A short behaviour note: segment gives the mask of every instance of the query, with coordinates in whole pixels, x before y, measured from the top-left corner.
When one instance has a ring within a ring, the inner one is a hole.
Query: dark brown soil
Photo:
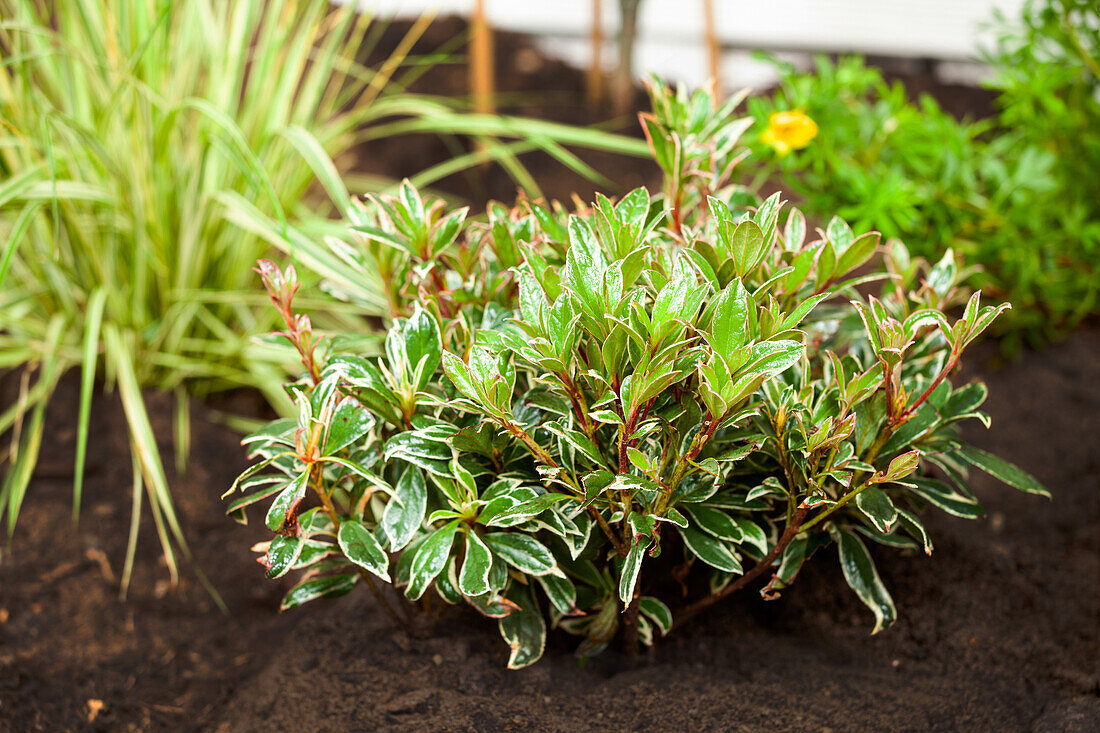
[[[179,587],[171,590],[148,509],[144,509],[138,553],[128,601],[119,600],[119,582],[129,529],[131,472],[125,420],[117,400],[101,397],[94,401],[87,476],[80,524],[74,528],[70,520],[77,385],[66,379],[49,409],[48,437],[12,542],[0,566],[0,730],[81,730],[89,720],[89,700],[105,703],[90,729],[171,729],[198,723],[220,705],[241,678],[259,672],[269,652],[260,641],[268,635],[274,642],[293,619],[272,613],[281,593],[278,584],[256,583],[256,566],[247,548],[267,533],[261,526],[244,528],[226,519],[218,498],[235,472],[247,465],[236,432],[210,421],[206,408],[195,404],[192,460],[184,477],[170,476],[174,495],[199,566],[207,572],[232,612],[227,616],[219,612],[192,572],[184,571]],[[150,406],[167,467],[172,463],[172,400],[152,394]],[[4,405],[13,395],[0,395]]]
[[[1013,459],[1045,481],[1055,494],[1053,502],[1022,495],[980,476],[975,483],[990,516],[976,523],[930,514],[937,552],[930,558],[877,552],[879,567],[901,610],[895,628],[869,638],[870,616],[845,587],[831,555],[816,556],[784,598],[767,604],[750,592],[711,612],[634,663],[611,652],[583,669],[570,654],[568,639],[553,638],[544,661],[519,673],[504,670],[505,648],[494,627],[471,612],[451,611],[427,638],[410,638],[388,621],[365,592],[280,615],[275,610],[284,585],[266,581],[247,547],[266,533],[224,520],[217,497],[245,461],[235,435],[196,406],[194,455],[186,475],[174,481],[176,496],[199,561],[224,597],[232,613],[223,616],[188,572],[178,590],[167,589],[151,526],[146,526],[129,602],[119,602],[116,579],[125,546],[129,506],[129,466],[122,414],[113,399],[98,400],[84,515],[77,530],[68,523],[73,390],[63,393],[51,421],[53,436],[0,572],[0,729],[23,730],[562,730],[992,730],[1091,731],[1100,727],[1100,479],[1100,359],[1100,331],[1089,330],[984,377],[991,388],[992,431],[970,431],[977,444]],[[158,430],[170,435],[168,400],[153,400]],[[105,705],[89,726],[89,700]],[[968,363],[972,367],[996,350],[990,345]]]
[[[937,552],[930,558],[879,551],[878,566],[900,609],[896,627],[872,638],[870,615],[846,588],[831,554],[817,556],[781,600],[767,604],[750,592],[730,600],[634,662],[610,653],[582,669],[570,654],[571,640],[553,637],[543,662],[520,672],[505,671],[506,650],[493,624],[459,609],[446,615],[427,638],[411,638],[393,626],[365,592],[280,615],[275,611],[286,584],[265,580],[248,547],[267,535],[257,521],[245,529],[225,518],[218,497],[246,462],[237,435],[195,405],[193,454],[187,473],[171,482],[195,555],[231,609],[222,615],[189,571],[172,590],[147,516],[129,601],[118,600],[118,584],[130,517],[130,462],[123,417],[113,398],[97,399],[82,522],[74,529],[69,520],[76,389],[67,381],[49,413],[49,437],[13,541],[0,560],[0,730],[333,730],[746,730],[984,730],[1095,731],[1100,726],[1100,331],[1092,328],[999,370],[977,369],[997,352],[990,344],[968,361],[968,373],[990,383],[993,430],[971,430],[972,440],[1035,473],[1054,491],[1054,501],[1021,495],[981,475],[974,481],[990,515],[979,523],[929,515]],[[509,89],[548,89],[524,103],[523,112],[582,122],[579,72],[551,62],[519,64],[523,40],[507,36],[498,42],[498,71]],[[401,175],[442,158],[420,159],[416,140],[372,157],[372,172]],[[475,200],[512,195],[505,178],[484,184],[457,177],[450,190]],[[168,460],[172,425],[170,400],[155,397],[151,409]],[[607,175],[633,186],[648,175],[631,160]],[[565,176],[547,191],[561,198],[578,183]],[[538,163],[539,181],[554,176]],[[0,391],[0,409],[12,397]]]

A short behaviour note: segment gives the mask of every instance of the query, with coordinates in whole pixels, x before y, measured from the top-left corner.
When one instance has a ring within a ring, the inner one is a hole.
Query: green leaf
[[[301,583],[290,590],[286,595],[281,603],[280,610],[285,611],[299,606],[307,602],[322,598],[335,598],[346,594],[353,588],[359,577],[356,573],[312,578]]]
[[[251,494],[239,497],[231,502],[227,505],[226,514],[233,514],[252,504],[262,500],[285,489],[285,485],[280,482],[276,482],[266,486],[262,489]]]
[[[955,491],[948,485],[936,479],[916,477],[910,480],[913,486],[909,491],[924,499],[933,505],[955,516],[971,519],[981,517],[984,513],[983,507],[973,499]]]
[[[671,176],[675,174],[675,162],[676,155],[674,142],[670,140],[655,118],[647,114],[643,114],[640,118],[643,124],[643,128],[654,158],[665,174]]]
[[[592,472],[583,478],[583,482],[585,489],[585,497],[584,506],[591,504],[600,494],[609,488],[616,478],[615,474],[603,469]]]
[[[871,480],[876,483],[883,483],[895,481],[910,475],[917,469],[921,456],[920,449],[914,449],[893,458],[885,471],[877,472]]]
[[[338,554],[336,546],[329,543],[312,540],[303,540],[303,546],[301,552],[293,566],[293,570],[301,570],[312,566],[328,558],[333,558]]]
[[[332,455],[361,439],[375,425],[375,419],[368,409],[356,400],[352,398],[347,398],[340,401],[335,408],[329,421],[322,450],[325,456]]]
[[[972,446],[964,446],[955,453],[972,465],[984,471],[1002,482],[1027,493],[1036,494],[1050,498],[1051,494],[1037,479],[1014,465],[992,454]]]
[[[673,623],[673,618],[672,613],[668,606],[658,599],[651,596],[643,596],[640,600],[640,612],[651,620],[660,630],[662,634],[666,634],[671,630]]]
[[[557,564],[550,550],[543,544],[531,537],[523,534],[498,532],[486,534],[483,539],[493,552],[519,571],[536,576],[551,573],[556,569]]]
[[[618,589],[620,600],[625,604],[629,604],[634,597],[635,589],[643,560],[645,548],[648,542],[639,541],[633,543],[623,563]]]
[[[782,554],[779,567],[775,574],[784,586],[791,584],[805,560],[808,541],[806,537],[796,537],[787,545]]]
[[[406,596],[414,600],[419,599],[432,581],[443,570],[450,555],[454,536],[460,521],[455,520],[430,534],[418,548],[412,562],[409,583],[405,592]]]
[[[410,223],[419,228],[422,228],[425,213],[422,201],[418,191],[408,179],[404,179],[400,186],[400,200],[409,217]]]
[[[300,474],[290,481],[273,502],[270,507],[265,519],[266,526],[272,531],[277,532],[282,529],[289,516],[293,512],[304,497],[309,476],[309,471]]]
[[[484,510],[479,518],[479,522],[488,526],[510,527],[537,516],[559,502],[569,500],[569,496],[557,493],[546,493],[518,503],[509,508],[491,512]]]
[[[873,255],[880,240],[879,232],[868,232],[855,239],[848,247],[842,248],[838,246],[839,256],[834,271],[837,275],[841,276],[858,268],[867,262]],[[851,235],[850,229],[848,235],[849,239]]]
[[[477,597],[467,596],[463,596],[469,605],[476,609],[481,614],[490,618],[499,619],[504,617],[516,610],[515,604],[503,597],[499,595],[494,591]]]
[[[407,319],[396,319],[387,334],[386,347],[392,364],[405,363],[409,379],[419,376],[414,383],[418,390],[423,389],[435,373],[440,363],[442,352],[442,347],[438,325],[433,317],[417,306],[416,312]]]
[[[616,413],[613,410],[604,410],[595,410],[589,413],[589,417],[602,423],[617,425],[623,425],[623,419]]]
[[[903,529],[916,540],[920,541],[926,554],[931,555],[933,548],[932,542],[923,525],[919,520],[916,515],[899,508],[897,512],[899,520]]]
[[[928,273],[925,280],[929,287],[942,298],[946,297],[955,281],[957,274],[957,266],[952,250],[948,249],[940,260]]]
[[[563,575],[550,575],[536,576],[536,580],[542,588],[556,610],[563,615],[568,615],[576,613],[576,589],[572,581]]]
[[[432,243],[431,253],[433,257],[438,256],[443,250],[454,242],[460,232],[469,212],[469,207],[464,207],[447,215],[436,224],[431,237]]]
[[[427,502],[427,489],[424,477],[419,468],[410,465],[406,467],[398,481],[394,494],[387,503],[382,515],[381,525],[390,547],[394,551],[404,548],[420,528],[424,520]]]
[[[447,603],[453,605],[460,603],[465,598],[458,589],[457,585],[456,558],[452,556],[448,558],[444,571],[438,574],[435,579],[434,587],[438,595]]]
[[[700,560],[710,566],[729,573],[739,573],[743,571],[741,565],[731,550],[723,543],[704,533],[688,528],[678,528],[688,550]]]
[[[509,593],[510,599],[518,608],[499,620],[500,633],[511,649],[507,667],[511,669],[518,669],[531,665],[541,657],[545,646],[546,634],[546,626],[536,600],[530,590],[513,583],[513,589]]]
[[[338,355],[331,358],[326,365],[324,373],[326,379],[333,373],[341,375],[354,389],[354,397],[380,417],[385,419],[396,426],[403,427],[404,422],[399,406],[399,401],[382,372],[377,365],[361,357],[344,355]]]
[[[241,440],[241,445],[248,446],[258,443],[263,447],[275,444],[293,448],[293,434],[297,427],[297,421],[291,418],[281,418],[265,424],[261,429],[250,434]]]
[[[678,527],[684,528],[688,526],[688,520],[674,507],[669,507],[666,511],[665,516],[657,518],[660,521],[666,521]]]
[[[355,520],[350,519],[342,522],[338,532],[338,543],[345,556],[353,563],[367,570],[386,582],[390,582],[390,576],[388,570],[388,558],[375,537],[364,525]]]
[[[645,223],[650,208],[650,196],[648,190],[644,187],[639,187],[624,195],[615,207],[615,214],[622,222],[634,228],[636,234]]]
[[[409,431],[395,435],[386,442],[383,455],[385,460],[399,458],[413,465],[437,475],[450,476],[449,464],[452,457],[452,451],[447,443],[434,440],[418,431]]]
[[[455,491],[452,493],[445,488],[449,499],[460,505],[477,499],[478,492],[476,482],[472,473],[456,458],[451,459],[451,472],[455,479],[454,486]]]
[[[694,521],[694,525],[709,534],[721,540],[740,542],[744,536],[740,528],[730,515],[717,509],[700,505],[684,506],[685,510]]]
[[[796,208],[792,208],[789,213],[784,230],[783,240],[785,249],[794,252],[800,250],[805,238],[806,228],[806,222],[805,217],[800,210]]]
[[[898,518],[898,512],[888,495],[882,490],[874,486],[869,486],[856,495],[855,502],[860,511],[867,517],[878,531],[884,534],[890,533],[894,524]]]
[[[775,329],[776,333],[781,333],[796,328],[807,315],[822,301],[832,296],[832,293],[825,292],[809,298],[801,302],[790,314],[786,315]]]
[[[631,512],[628,518],[628,523],[631,529],[632,536],[637,540],[643,538],[647,541],[652,538],[655,528],[656,520],[653,516],[642,514],[638,512]]]
[[[532,326],[536,327],[546,335],[544,331],[549,307],[545,293],[528,266],[516,269],[519,288],[519,300],[520,312],[524,321]]]
[[[562,428],[556,423],[552,423],[543,426],[549,431],[556,435],[598,467],[603,467],[604,461],[598,446],[586,435],[578,431]]]
[[[805,350],[804,344],[791,340],[780,340],[757,343],[752,346],[752,355],[750,365],[746,368],[753,372],[765,374],[769,376],[778,375],[798,362]]]
[[[465,557],[459,577],[459,589],[465,596],[476,597],[490,592],[489,574],[492,564],[492,554],[488,547],[472,529],[466,534],[465,551]]]
[[[749,296],[741,281],[735,278],[726,287],[715,301],[715,307],[707,340],[716,352],[728,360],[734,351],[745,344],[748,339],[748,313],[751,306]]]
[[[271,541],[265,560],[265,564],[268,568],[266,574],[269,579],[279,578],[287,573],[295,564],[303,549],[303,540],[299,537],[285,536],[279,535]]]
[[[837,216],[833,216],[828,223],[826,229],[826,235],[833,244],[838,255],[845,253],[853,243],[854,239],[854,235],[847,223]]]
[[[848,584],[860,599],[874,614],[876,622],[871,634],[875,634],[892,625],[896,618],[896,609],[889,593],[883,585],[872,560],[863,542],[853,532],[834,529],[834,538],[837,542],[839,557],[844,576]]]
[[[336,528],[327,514],[322,507],[314,507],[303,512],[299,518],[299,528],[303,537],[310,537],[315,534],[330,534],[335,536]]]
[[[575,311],[572,298],[567,295],[559,297],[548,312],[547,321],[547,329],[549,338],[554,347],[556,353],[564,357],[572,350],[577,338],[577,334],[574,327],[579,316]]]
[[[732,462],[739,461],[743,459],[759,447],[759,443],[755,442],[754,442],[732,448],[714,457],[714,460],[718,462]]]
[[[940,415],[946,420],[954,419],[973,414],[975,410],[983,404],[987,396],[988,391],[985,385],[979,382],[974,382],[952,391],[944,403],[939,409]]]
[[[134,365],[134,355],[126,346],[117,326],[109,322],[103,325],[106,354],[113,365],[121,400],[127,420],[134,456],[139,464],[143,479],[149,489],[154,518],[160,516],[163,520],[155,522],[160,543],[172,577],[177,577],[175,555],[169,537],[169,531],[186,557],[191,556],[172,501],[167,480]],[[41,411],[45,403],[41,402],[32,416],[32,424],[27,432],[27,438],[41,435]],[[217,604],[225,606],[200,570],[199,580],[212,593]],[[9,508],[9,534],[18,510],[18,504]],[[46,364],[42,380],[54,370],[54,360],[50,359]],[[63,323],[63,318],[59,314],[51,321],[50,330]],[[131,527],[131,542],[135,542],[138,526],[136,520]],[[123,593],[127,587],[130,567],[124,568]],[[24,472],[15,472],[16,465],[5,484]],[[24,454],[28,457],[35,454],[36,448]],[[15,500],[19,492],[15,492],[10,499]],[[29,472],[23,477],[29,481]]]
[[[936,424],[939,419],[935,409],[931,404],[926,402],[918,409],[917,413],[901,426],[890,438],[881,450],[881,455],[889,455],[894,452],[906,448]]]
[[[749,219],[739,223],[733,232],[730,244],[730,258],[735,264],[736,271],[742,276],[750,274],[760,263],[766,253],[766,248],[763,232],[759,225]]]
[[[747,544],[755,548],[762,555],[766,555],[769,550],[769,545],[766,533],[760,526],[751,520],[745,517],[734,517],[734,522],[737,524],[743,535],[742,544]]]
[[[451,352],[447,351],[442,354],[442,361],[445,373],[459,391],[469,399],[480,404],[481,396],[475,384],[469,368],[463,360]]]
[[[660,335],[662,326],[673,319],[681,317],[681,310],[684,306],[687,299],[689,289],[693,284],[693,280],[685,276],[679,276],[672,279],[663,287],[655,300],[651,314],[651,318],[653,326],[652,330],[654,335]]]
[[[570,217],[569,236],[571,244],[567,254],[567,263],[563,281],[577,298],[582,310],[593,318],[602,318],[605,313],[603,294],[603,277],[606,266],[606,259],[587,224],[577,217]]]
[[[108,292],[103,286],[94,290],[89,298],[86,310],[83,346],[81,360],[81,384],[76,451],[73,472],[73,516],[74,520],[78,517],[81,503],[85,463],[90,422],[90,410],[97,366],[100,331]],[[9,261],[5,261],[0,267],[0,284],[4,278],[4,270]],[[15,243],[13,239],[8,256],[15,250]],[[18,223],[13,227],[18,231]]]

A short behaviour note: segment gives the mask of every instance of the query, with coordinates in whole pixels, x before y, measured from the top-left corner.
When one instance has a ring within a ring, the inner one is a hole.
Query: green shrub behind
[[[1100,199],[1095,194],[1100,175],[1088,162],[1100,152],[1100,107],[1095,98],[1096,77],[1087,65],[1078,63],[1071,73],[1057,61],[1036,62],[1032,47],[1004,40],[996,60],[1003,112],[997,119],[957,121],[927,95],[911,103],[901,83],[888,84],[880,72],[854,56],[834,62],[819,56],[812,71],[803,74],[780,62],[781,85],[772,99],[756,98],[748,104],[755,121],[751,165],[757,185],[769,177],[790,190],[809,217],[823,221],[835,213],[851,221],[858,232],[874,227],[888,237],[899,237],[915,253],[935,259],[950,248],[981,268],[968,281],[995,297],[1013,301],[1015,311],[998,326],[1010,351],[1026,339],[1035,343],[1064,334],[1084,317],[1097,311],[1100,282],[1095,263],[1100,251]],[[766,135],[777,111],[800,110],[817,123],[818,135],[801,149],[776,151]],[[1037,74],[1047,85],[1028,87],[1031,67],[1051,65],[1061,73]]]

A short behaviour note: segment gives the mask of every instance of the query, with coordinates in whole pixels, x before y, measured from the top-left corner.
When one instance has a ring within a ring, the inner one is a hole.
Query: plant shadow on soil
[[[175,498],[197,560],[231,608],[224,616],[186,568],[178,589],[168,588],[151,521],[145,517],[129,601],[118,600],[118,578],[128,532],[131,477],[124,417],[115,398],[97,396],[82,519],[75,529],[69,520],[77,390],[75,380],[66,379],[48,414],[49,435],[12,543],[0,562],[0,730],[479,730],[960,730],[1092,731],[1100,729],[1100,450],[1100,330],[1089,326],[1062,342],[995,371],[982,368],[996,356],[995,343],[976,348],[966,361],[964,377],[982,378],[989,384],[992,430],[970,429],[967,437],[1037,475],[1054,492],[1054,501],[1022,495],[980,474],[973,483],[989,514],[975,523],[929,512],[927,524],[937,547],[932,557],[876,550],[878,567],[900,610],[896,627],[870,638],[871,616],[845,586],[832,552],[818,554],[779,601],[765,602],[748,589],[631,661],[610,652],[582,669],[570,653],[574,640],[552,635],[543,661],[518,673],[505,670],[506,648],[493,623],[461,608],[446,613],[428,637],[411,638],[391,623],[364,591],[281,615],[275,612],[290,580],[267,581],[249,546],[268,537],[256,512],[245,529],[227,519],[218,497],[247,462],[237,434],[215,421],[205,405],[193,406],[193,452],[185,475],[171,477]],[[171,454],[171,400],[153,395],[150,409],[167,463]],[[251,414],[261,412],[254,394],[236,394],[218,406]],[[523,45],[506,35],[502,58]],[[14,397],[0,390],[0,405]]]

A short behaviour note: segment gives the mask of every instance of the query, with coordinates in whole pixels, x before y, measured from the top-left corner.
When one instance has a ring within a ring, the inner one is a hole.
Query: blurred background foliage
[[[1098,309],[1100,234],[1100,13],[1097,4],[1080,0],[1050,0],[1026,4],[1023,20],[997,17],[997,44],[984,55],[993,73],[988,84],[996,93],[996,114],[984,119],[956,119],[926,93],[914,101],[900,82],[889,83],[880,71],[857,57],[816,57],[813,69],[804,72],[772,57],[781,79],[774,95],[750,98],[748,105],[758,131],[747,166],[757,187],[767,184],[792,193],[806,214],[820,217],[833,212],[850,219],[859,230],[876,229],[905,241],[912,251],[933,258],[951,247],[979,269],[971,275],[971,284],[1013,304],[1013,311],[999,327],[1008,354],[1025,342],[1036,345],[1061,336]],[[817,123],[820,133],[800,150],[782,151],[767,143],[767,126],[777,112],[800,110]]]

